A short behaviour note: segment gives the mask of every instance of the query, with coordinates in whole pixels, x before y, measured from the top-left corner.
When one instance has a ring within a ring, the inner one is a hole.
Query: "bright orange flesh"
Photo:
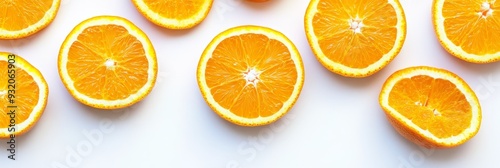
[[[454,44],[461,47],[465,52],[477,55],[494,54],[500,51],[500,38],[497,34],[500,30],[500,17],[494,14],[488,15],[488,10],[484,9],[481,9],[483,3],[487,2],[493,12],[500,7],[500,2],[496,2],[495,0],[472,0],[468,1],[458,0],[446,0],[443,5],[443,11],[442,15],[445,19],[444,24],[446,35]]]
[[[45,14],[52,6],[53,0],[14,0],[16,1],[10,0],[0,0],[0,12],[0,27],[7,30],[20,30],[34,24],[43,18]],[[7,14],[6,16],[1,14]]]
[[[78,40],[72,44],[68,53],[68,60],[67,67],[69,76],[74,82],[75,87],[79,92],[96,99],[115,100],[123,99],[136,92],[146,84],[147,77],[148,63],[142,43],[135,37],[129,34],[124,27],[116,25],[100,25],[86,28],[78,37]],[[112,65],[107,67],[106,63]]]
[[[236,115],[241,117],[248,118],[267,117],[272,115],[282,108],[284,102],[289,99],[297,81],[297,71],[294,63],[290,57],[290,53],[287,47],[281,42],[273,39],[269,39],[267,36],[258,34],[244,34],[237,36],[233,36],[222,41],[216,48],[208,62],[205,74],[206,76],[206,82],[216,102]],[[258,73],[257,83],[248,82],[244,75],[247,73],[253,74],[254,72]]]
[[[200,10],[202,10],[198,8],[203,5],[205,0],[172,0],[168,1],[148,0],[143,0],[144,2],[153,12],[158,14],[165,18],[172,18],[176,19],[185,18],[189,18],[193,16]]]
[[[19,68],[15,68],[16,73],[15,80],[16,81],[14,98],[15,102],[14,106],[17,106],[15,118],[16,125],[17,124],[24,122],[29,116],[38,102],[39,100],[39,88],[32,76],[31,76],[24,70]],[[8,76],[8,63],[5,61],[0,61],[0,69],[4,69],[4,71],[1,71],[0,80],[0,92],[9,90],[8,85],[8,80],[10,79]],[[10,123],[10,116],[6,114],[11,110],[4,107],[0,109],[0,128],[6,128]],[[8,94],[0,95],[0,105],[10,105],[9,101]]]
[[[458,135],[470,126],[472,115],[471,110],[471,106],[465,98],[464,94],[458,90],[454,84],[447,80],[433,78],[428,76],[421,75],[404,79],[396,83],[389,96],[389,105],[401,114],[423,129],[429,131],[438,138],[445,138]]]
[[[41,30],[49,25],[54,19],[57,13],[60,4],[60,0],[0,0],[0,39],[17,39],[29,36]]]
[[[205,19],[209,12],[213,3],[213,0],[169,0],[165,1],[153,0],[132,0],[136,8],[140,13],[150,21],[155,24],[162,27],[170,29],[188,29],[193,27],[201,23]]]
[[[458,146],[466,142],[477,134],[480,128],[482,115],[480,104],[475,94],[465,81],[455,74],[444,69],[424,66],[418,66],[416,67],[409,67],[395,72],[385,81],[379,97],[379,102],[386,115],[389,122],[402,136],[418,145],[428,148],[449,148]]]
[[[396,29],[397,19],[395,9],[386,0],[352,1],[328,0],[322,0],[318,5],[316,14],[313,19],[314,33],[317,37],[321,49],[328,59],[352,68],[365,68],[379,60],[382,56],[390,51],[393,47],[396,41],[397,27]],[[355,33],[351,22],[362,22],[360,33]]]
[[[0,69],[5,69],[0,72],[0,103],[3,107],[0,110],[0,138],[8,138],[12,135],[21,135],[29,131],[38,121],[43,113],[44,110],[47,103],[48,93],[48,86],[42,74],[35,67],[18,55],[4,52],[0,52]],[[12,123],[15,123],[14,129],[12,129]]]

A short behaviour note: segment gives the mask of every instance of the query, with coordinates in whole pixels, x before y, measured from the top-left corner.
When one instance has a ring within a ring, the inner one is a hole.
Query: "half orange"
[[[385,82],[379,97],[379,102],[385,113],[389,121],[400,134],[409,140],[419,145],[429,148],[446,148],[458,146],[464,143],[476,135],[480,127],[481,121],[481,110],[479,102],[475,94],[465,81],[455,74],[446,70],[432,67],[420,66],[407,68],[398,71],[391,75]]]

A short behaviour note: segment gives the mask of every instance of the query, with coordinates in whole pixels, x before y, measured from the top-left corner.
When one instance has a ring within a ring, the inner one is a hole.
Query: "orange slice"
[[[422,66],[420,67],[412,67],[397,71],[388,78],[383,86],[379,99],[379,103],[384,110],[389,121],[400,134],[409,140],[419,145],[429,148],[447,148],[457,146],[464,143],[473,137],[478,132],[481,121],[481,107],[475,94],[465,81],[453,73],[443,69]]]
[[[331,71],[338,74],[349,77],[364,77],[369,76],[379,71],[395,58],[402,48],[406,35],[406,21],[404,12],[401,5],[398,0],[367,0],[353,1],[331,0],[311,0],[305,15],[305,28],[308,41],[315,55],[321,64]]]
[[[500,60],[500,37],[498,33],[500,30],[500,16],[495,14],[496,10],[499,10],[500,2],[496,2],[495,0],[474,0],[470,1],[452,0],[434,0],[432,15],[435,31],[440,42],[445,49],[454,56],[466,61],[476,63],[487,63]]]
[[[59,74],[65,86],[74,98],[82,103],[96,108],[107,109],[113,109],[125,107],[132,105],[141,100],[150,93],[155,83],[157,75],[157,61],[154,49],[148,37],[137,27],[129,21],[123,18],[115,16],[98,16],[86,20],[77,25],[66,38],[61,47],[58,59],[58,66]]]
[[[44,78],[40,72],[28,62],[21,57],[10,53],[0,52],[0,69],[2,69],[0,77],[0,105],[2,106],[0,109],[0,138],[9,138],[9,137],[23,134],[30,130],[35,125],[42,115],[47,103],[48,93],[48,86]]]
[[[54,19],[58,11],[60,4],[60,0],[0,0],[0,20],[0,39],[17,39],[29,36],[38,32],[48,26]]]
[[[272,123],[287,113],[296,101],[302,89],[304,78],[304,72],[303,63],[300,55],[293,43],[283,34],[275,30],[263,27],[255,26],[242,26],[229,29],[219,34],[212,40],[204,51],[199,61],[197,73],[197,79],[199,87],[204,98],[210,107],[219,115],[223,118],[235,124],[246,126],[258,126]]]
[[[155,24],[169,29],[188,29],[193,27],[199,24],[205,19],[209,12],[212,6],[213,0],[171,0],[167,1],[155,0],[132,0],[135,6],[142,15]]]

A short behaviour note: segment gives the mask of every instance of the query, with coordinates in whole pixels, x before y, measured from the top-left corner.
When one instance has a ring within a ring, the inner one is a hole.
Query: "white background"
[[[451,167],[498,167],[500,117],[497,111],[500,107],[499,98],[500,67],[498,63],[480,65],[464,62],[449,55],[439,44],[433,31],[431,19],[431,0],[419,1],[401,0],[407,19],[407,37],[401,52],[386,68],[370,77],[359,79],[346,78],[329,72],[316,60],[309,47],[304,31],[303,20],[308,0],[274,0],[268,3],[256,4],[233,0],[215,0],[213,7],[207,18],[198,26],[190,30],[174,31],[155,26],[138,13],[129,0],[63,0],[56,18],[48,28],[26,39],[0,41],[0,50],[13,52],[22,56],[37,67],[45,77],[50,87],[48,104],[42,117],[30,132],[17,139],[16,162],[8,159],[6,140],[0,140],[0,168],[21,167],[59,168],[68,167],[156,167],[221,168],[236,164],[241,168],[260,167]],[[305,65],[306,78],[303,90],[296,104],[288,114],[274,125],[254,128],[236,126],[218,117],[205,103],[198,89],[195,70],[202,51],[215,35],[228,28],[245,24],[263,25],[280,31],[289,37],[299,49]],[[60,45],[74,26],[86,19],[98,15],[118,15],[131,20],[149,36],[156,50],[159,63],[159,77],[154,89],[146,99],[130,108],[111,112],[86,107],[73,99],[62,84],[57,71],[57,57]],[[456,148],[444,150],[423,150],[400,136],[388,123],[378,103],[378,94],[385,79],[396,70],[414,65],[426,65],[444,68],[456,73],[469,83],[479,97],[483,112],[483,118],[480,132],[467,143]],[[102,139],[92,144],[83,132],[100,132]],[[111,123],[112,130],[101,129],[99,124],[107,121]]]

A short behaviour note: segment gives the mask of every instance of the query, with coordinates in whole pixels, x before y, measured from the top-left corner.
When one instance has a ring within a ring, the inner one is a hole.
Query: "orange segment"
[[[500,37],[494,33],[500,31],[500,17],[494,14],[500,4],[500,3],[493,0],[474,0],[470,1],[450,0],[435,0],[433,6],[433,19],[435,31],[442,46],[451,54],[459,58],[470,62],[479,63],[486,63],[500,60],[500,45],[498,42]]]
[[[9,137],[11,133],[18,135],[22,134],[30,130],[40,118],[47,103],[48,91],[48,87],[46,81],[38,70],[21,57],[10,53],[0,52],[0,68],[5,70],[1,72],[0,79],[0,104],[5,107],[0,108],[0,138],[5,138]],[[9,131],[9,126],[11,123],[12,116],[16,127],[14,132]],[[15,71],[15,76],[9,76],[14,73],[9,73],[10,70]],[[9,67],[9,61],[14,63]],[[14,110],[14,115],[8,113]],[[9,108],[6,106],[14,106],[14,108]],[[11,67],[15,65],[15,69]],[[13,96],[12,99],[8,97]],[[14,91],[8,91],[10,90],[16,90]]]
[[[406,25],[405,16],[402,8],[398,0],[380,0],[352,1],[330,0],[312,0],[309,5],[305,17],[306,34],[312,49],[319,61],[326,67],[333,72],[350,77],[363,77],[371,75],[384,67],[398,54],[401,49],[406,36]]]
[[[410,140],[420,145],[427,147],[451,147],[459,145],[463,143],[475,135],[478,131],[481,119],[481,112],[479,103],[474,93],[466,83],[460,78],[454,74],[446,70],[429,67],[411,67],[396,72],[388,78],[383,87],[380,97],[380,103],[394,127],[404,136]]]
[[[197,76],[199,85],[204,98],[214,111],[222,117],[238,125],[253,126],[268,124],[273,122],[282,116],[289,110],[296,100],[302,87],[304,78],[303,65],[301,58],[294,45],[282,34],[274,30],[267,28],[255,26],[242,26],[229,29],[218,35],[206,48],[199,62]]]
[[[59,60],[59,66],[61,78],[74,97],[83,103],[98,108],[116,108],[125,107],[133,104],[141,99],[150,92],[155,82],[157,71],[157,66],[155,52],[147,36],[138,28],[130,22],[122,18],[111,16],[102,16],[89,19],[78,25],[70,34],[62,45]]]
[[[171,29],[188,29],[193,27],[197,25],[204,20],[211,8],[213,0],[171,0],[167,1],[153,0],[132,0],[135,6],[139,11],[142,15],[152,22],[160,26]]]
[[[56,15],[60,4],[60,0],[15,0],[17,1],[9,0],[0,0],[0,12],[0,34],[0,39],[16,39],[26,37],[31,35],[41,30],[47,26],[52,22]]]

